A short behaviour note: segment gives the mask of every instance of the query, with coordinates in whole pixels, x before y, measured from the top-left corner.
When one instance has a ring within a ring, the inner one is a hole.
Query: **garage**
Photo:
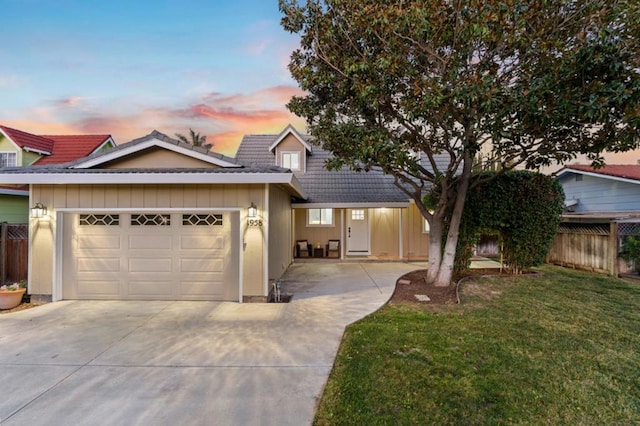
[[[64,212],[63,220],[62,299],[143,300],[181,300],[238,301],[240,276],[239,223],[239,212],[193,211],[176,212],[172,211],[151,211],[127,212],[109,211]]]

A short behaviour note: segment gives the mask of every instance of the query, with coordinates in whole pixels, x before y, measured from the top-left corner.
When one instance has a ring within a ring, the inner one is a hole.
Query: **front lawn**
[[[640,424],[640,284],[629,283],[603,276],[554,267],[544,267],[542,276],[485,278],[463,287],[464,302],[462,306],[447,306],[436,309],[418,305],[392,304],[348,328],[317,413],[315,424],[411,425],[436,424]]]

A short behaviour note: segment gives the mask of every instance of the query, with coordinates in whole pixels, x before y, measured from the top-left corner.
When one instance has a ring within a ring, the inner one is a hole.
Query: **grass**
[[[348,328],[316,415],[315,425],[344,425],[505,424],[640,424],[640,285],[597,275],[552,267],[544,267],[542,276],[481,279],[463,289],[465,304],[435,311],[412,305],[389,305]]]

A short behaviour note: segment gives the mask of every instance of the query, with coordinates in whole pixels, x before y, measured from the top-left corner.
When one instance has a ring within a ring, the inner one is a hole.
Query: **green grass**
[[[375,425],[472,424],[640,424],[640,285],[592,274],[545,266],[541,277],[487,278],[468,286],[464,304],[436,311],[408,305],[389,305],[348,328],[316,415],[315,424]]]

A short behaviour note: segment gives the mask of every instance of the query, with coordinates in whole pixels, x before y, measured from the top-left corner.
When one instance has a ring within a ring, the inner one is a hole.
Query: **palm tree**
[[[213,144],[207,144],[206,141],[207,138],[206,135],[201,135],[197,132],[190,128],[189,131],[189,138],[182,134],[176,132],[175,136],[181,141],[186,143],[191,144],[196,147],[202,147],[209,150],[213,147]]]

